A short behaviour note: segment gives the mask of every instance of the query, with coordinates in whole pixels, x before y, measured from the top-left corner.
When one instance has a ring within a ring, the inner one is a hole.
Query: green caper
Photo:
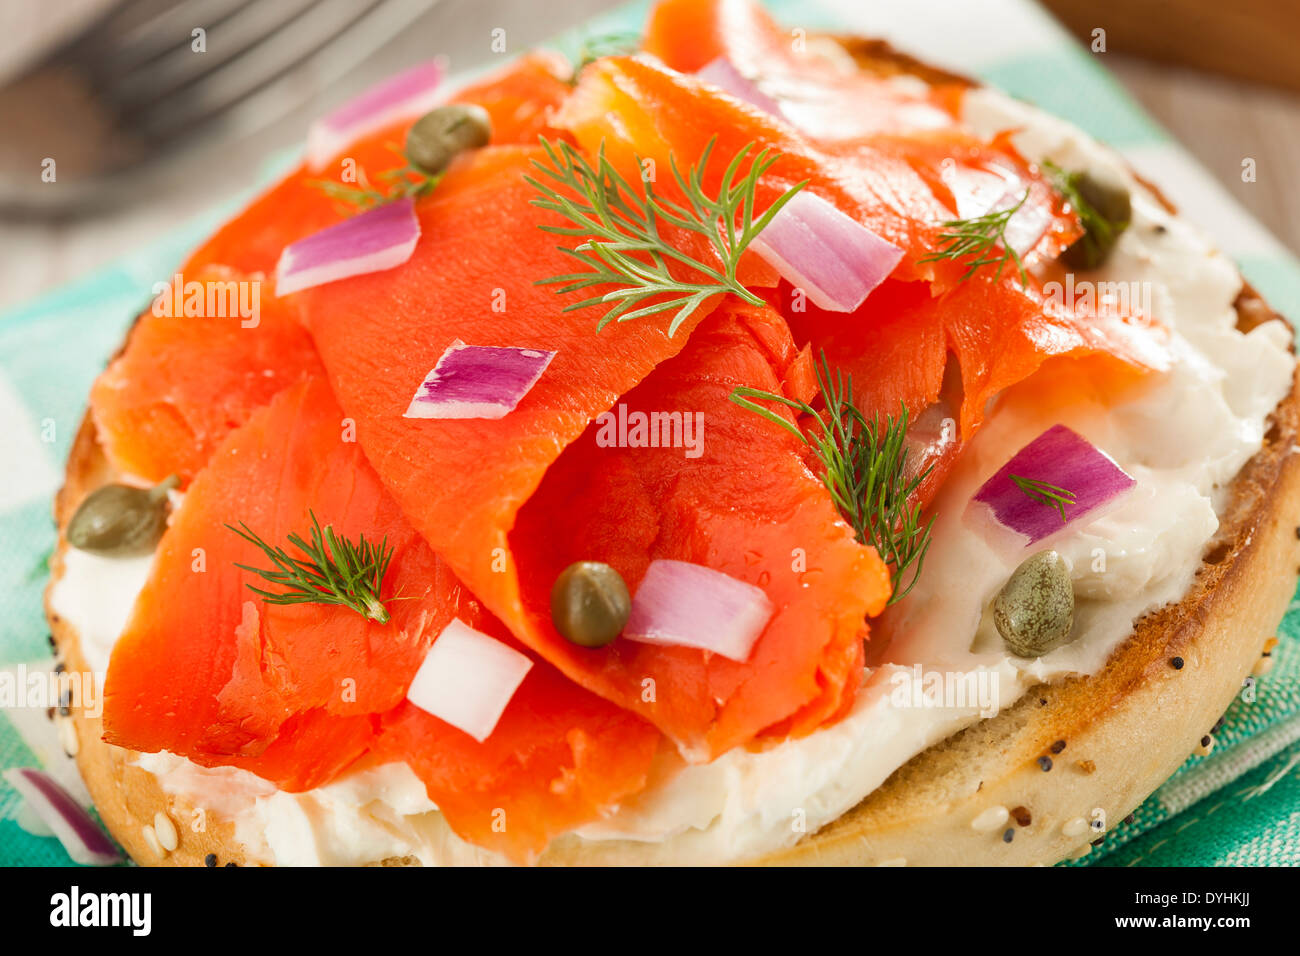
[[[412,165],[430,175],[441,173],[460,152],[486,146],[491,136],[490,116],[485,109],[475,104],[451,104],[436,108],[419,119],[409,130],[406,141],[406,156]]]
[[[84,499],[69,523],[66,534],[67,541],[78,549],[108,556],[124,556],[146,553],[154,548],[164,531],[170,510],[167,492],[181,484],[178,476],[172,475],[151,489],[116,484],[106,485],[97,489]]]
[[[1074,591],[1065,561],[1056,551],[1048,550],[1033,555],[1019,565],[993,602],[993,620],[1008,647],[1016,656],[1030,658],[1042,656],[1069,633],[1073,623]]]
[[[582,647],[594,648],[606,646],[621,633],[630,616],[631,600],[627,586],[618,572],[606,563],[581,561],[569,565],[557,578],[551,593],[551,612],[554,625],[567,640]]]
[[[1086,233],[1069,246],[1062,256],[1063,261],[1074,268],[1087,269],[1096,268],[1106,260],[1123,232],[1129,227],[1132,215],[1131,198],[1127,189],[1122,184],[1097,177],[1085,171],[1070,175],[1069,180],[1080,202],[1078,212]]]

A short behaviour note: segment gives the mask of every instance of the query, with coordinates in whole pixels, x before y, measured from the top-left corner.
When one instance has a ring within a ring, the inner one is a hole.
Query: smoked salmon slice
[[[781,156],[759,182],[757,210],[764,210],[782,193],[799,182],[905,253],[892,275],[897,279],[930,281],[939,292],[958,284],[967,268],[962,262],[925,260],[941,245],[946,221],[955,218],[952,190],[944,184],[944,171],[951,169],[989,174],[1000,169],[1031,190],[1023,216],[1032,211],[1042,224],[1041,237],[1022,253],[1027,262],[1054,255],[1078,234],[1078,224],[1037,174],[1009,150],[1005,143],[986,144],[957,129],[925,133],[914,140],[898,135],[858,138],[825,149],[783,121],[699,81],[650,61],[637,58],[606,58],[585,68],[573,93],[553,117],[554,125],[569,132],[590,156],[602,149],[624,176],[633,179],[652,168],[658,190],[674,194],[671,170],[674,159],[681,168],[696,162],[710,143],[717,158],[704,182],[715,190],[724,165],[746,145],[776,150]]]
[[[571,92],[571,69],[567,60],[560,54],[548,51],[534,51],[524,55],[480,81],[464,87],[451,97],[451,102],[474,103],[488,111],[492,125],[491,143],[495,145],[534,145],[539,135],[550,131],[550,115]]]
[[[609,326],[597,334],[593,315],[562,312],[562,300],[532,281],[572,267],[535,234],[539,214],[527,204],[533,195],[521,178],[537,150],[500,150],[482,154],[419,206],[423,236],[410,262],[389,272],[332,283],[293,297],[315,341],[345,413],[356,419],[360,443],[411,521],[479,599],[523,641],[579,683],[641,713],[697,755],[718,753],[811,703],[823,690],[817,685],[820,656],[829,643],[859,638],[864,615],[888,596],[875,555],[853,543],[817,479],[808,472],[793,442],[721,397],[715,412],[739,419],[776,444],[772,457],[785,463],[781,482],[798,482],[799,492],[785,490],[823,520],[815,539],[800,544],[811,551],[838,541],[836,563],[815,595],[834,596],[842,611],[798,628],[809,636],[779,693],[753,690],[731,708],[718,704],[744,689],[748,669],[662,649],[629,650],[635,665],[608,668],[589,652],[577,652],[551,630],[539,583],[552,569],[530,580],[531,596],[521,591],[522,563],[532,555],[512,550],[509,536],[519,514],[565,447],[581,436],[595,418],[683,347],[700,319],[698,312],[670,339],[661,322],[643,320]],[[557,352],[547,371],[514,411],[500,420],[411,420],[401,416],[437,357],[458,337],[470,344],[524,347]],[[676,659],[664,665],[658,706],[640,705],[628,694],[634,666]],[[779,385],[765,357],[751,344],[746,362],[761,382],[734,380],[735,384]],[[696,552],[696,559],[742,571],[737,531],[729,554]],[[781,558],[770,540],[755,553],[790,566],[788,543]],[[775,638],[759,659],[772,662],[785,651]],[[769,513],[753,534],[778,533]],[[583,513],[569,502],[563,511],[579,524]],[[838,705],[843,675],[838,675],[829,694]],[[708,503],[702,498],[682,503],[684,514]],[[674,458],[685,474],[700,463]],[[743,572],[755,577],[766,568],[750,564]],[[728,462],[734,469],[750,469],[741,457]],[[634,582],[645,569],[629,567]]]
[[[238,766],[293,792],[324,785],[360,758],[405,761],[413,767],[454,829],[466,838],[525,862],[558,833],[597,818],[620,799],[641,789],[662,736],[653,726],[583,690],[540,661],[533,666],[489,739],[484,743],[404,702],[407,686],[437,635],[453,616],[511,642],[501,625],[491,620],[399,512],[343,424],[343,415],[323,379],[312,378],[285,390],[231,435],[193,484],[160,545],[153,570],[109,663],[104,710],[105,740],[138,751],[168,750],[206,766]],[[267,583],[234,565],[267,566],[265,555],[223,526],[241,520],[271,542],[304,529],[310,509],[344,535],[385,538],[396,551],[384,592],[393,620],[381,626],[347,608],[314,604],[280,606],[266,603],[244,585]]]
[[[583,685],[656,723],[696,759],[714,756],[772,727],[782,735],[801,735],[814,729],[852,698],[860,674],[867,616],[879,613],[890,593],[889,575],[874,551],[856,543],[819,480],[805,465],[802,446],[785,431],[729,400],[733,389],[742,385],[780,392],[779,376],[746,322],[722,308],[697,329],[687,347],[619,401],[617,420],[664,421],[664,415],[694,416],[701,429],[697,458],[680,447],[644,447],[628,429],[628,446],[617,446],[614,417],[595,424],[554,463],[541,487],[522,510],[510,540],[523,586],[523,611],[539,652]],[[665,558],[701,564],[760,587],[778,609],[746,662],[740,663],[696,649],[654,646],[621,639],[599,650],[576,647],[554,631],[546,611],[551,584],[562,569],[576,560],[600,560],[616,568],[634,591],[652,560]]]
[[[651,724],[577,686],[550,665],[539,661],[533,667],[490,736],[481,743],[407,702],[384,716],[375,754],[379,761],[400,760],[408,763],[426,785],[430,797],[459,836],[522,863],[532,862],[553,838],[595,820],[645,787],[652,764],[664,738]],[[476,628],[520,648],[501,623],[484,614],[471,622]]]
[[[1035,282],[1024,288],[1009,275],[1000,284],[976,277],[937,297],[924,283],[885,281],[852,316],[825,312],[809,302],[793,309],[788,284],[779,289],[779,301],[798,345],[819,354],[824,351],[830,366],[852,376],[855,403],[869,418],[897,416],[905,405],[912,423],[912,459],[919,469],[933,468],[914,499],[923,506],[932,499],[964,445],[978,430],[994,400],[1005,390],[1063,362],[1088,361],[1095,376],[1118,390],[1150,371],[1169,367],[1164,332],[1143,316],[1085,314],[1044,299]],[[950,433],[939,434],[943,418],[951,419]]]
[[[131,332],[125,348],[93,385],[89,407],[108,458],[119,471],[156,483],[174,472],[187,482],[199,472],[225,437],[285,387],[322,370],[309,336],[257,278],[212,266],[184,277],[177,294],[170,289],[161,296],[161,308],[142,313]],[[240,299],[257,307],[250,319],[240,315]]]
[[[342,159],[349,159],[373,184],[379,182],[378,174],[404,166],[403,146],[411,121],[402,122],[356,142],[322,171],[314,173],[300,166],[230,221],[197,249],[181,270],[187,274],[214,263],[242,271],[272,275],[283,247],[340,221],[356,212],[326,193],[319,185],[321,180],[340,181]],[[539,134],[546,130],[550,113],[570,93],[567,62],[555,53],[533,52],[519,58],[497,72],[450,95],[449,102],[477,103],[491,116],[493,145],[535,144]]]
[[[397,706],[432,639],[455,614],[464,589],[408,523],[373,473],[355,441],[349,441],[343,418],[324,379],[315,376],[285,390],[226,438],[209,466],[196,477],[160,544],[151,574],[113,651],[106,684],[104,722],[106,740],[140,751],[170,750],[204,764],[235,763],[283,786],[299,789],[325,783],[298,762],[310,756],[304,749],[267,750],[294,721],[309,723],[323,715],[365,717]],[[224,526],[243,522],[265,540],[281,544],[289,533],[306,534],[310,511],[348,537],[385,538],[395,551],[387,589],[403,599],[390,602],[391,622],[382,626],[345,607],[316,604],[271,605],[246,587],[268,584],[235,564],[269,568],[268,556]]]
[[[1168,361],[1159,333],[1138,317],[1083,315],[1046,301],[1033,287],[1021,288],[1017,279],[1007,276],[999,283],[971,280],[937,297],[925,284],[889,280],[880,286],[852,316],[825,312],[809,302],[797,310],[787,306],[783,309],[798,344],[825,351],[831,365],[853,375],[857,404],[869,416],[898,415],[900,402],[915,412],[926,408],[938,399],[950,355],[958,364],[962,397],[956,416],[960,438],[968,440],[981,423],[991,400],[1007,388],[1027,378],[1053,357],[1100,354],[1137,369],[1165,368]]]
[[[646,24],[643,49],[679,72],[694,73],[724,57],[740,76],[758,84],[762,94],[779,102],[782,114],[814,138],[833,141],[863,137],[875,133],[952,127],[956,121],[949,108],[954,101],[950,85],[936,82],[920,92],[859,70],[832,41],[810,38],[806,29],[784,29],[758,4],[748,0],[666,0],[655,5]]]

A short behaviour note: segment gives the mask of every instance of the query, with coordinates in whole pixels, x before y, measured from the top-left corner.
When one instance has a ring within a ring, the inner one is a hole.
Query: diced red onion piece
[[[283,250],[277,266],[277,295],[282,296],[341,279],[393,268],[407,261],[413,253],[421,233],[412,198],[405,198],[371,209],[289,245]]]
[[[1077,433],[1063,425],[1055,425],[1018,452],[981,487],[972,500],[971,509],[989,509],[995,522],[1022,537],[1028,546],[1061,532],[1067,526],[1095,513],[1133,488],[1136,482],[1109,457]],[[1010,479],[1012,475],[1059,487],[1073,493],[1076,501],[1064,503],[1065,523],[1056,507],[1031,498]]]
[[[471,346],[457,340],[446,350],[418,388],[404,416],[409,418],[470,419],[500,419],[511,412],[539,379],[556,354],[552,351],[510,347]]]
[[[11,768],[4,771],[3,776],[24,799],[29,807],[47,824],[75,862],[85,865],[108,866],[122,862],[122,854],[89,813],[50,774],[35,768]]]
[[[1015,170],[995,165],[984,169],[957,163],[945,165],[941,175],[955,198],[957,219],[968,219],[1007,209],[1020,201],[1029,185]],[[1010,247],[1022,257],[1035,248],[1052,223],[1054,214],[1049,206],[1027,200],[1006,224],[1005,235]]]
[[[695,73],[696,77],[721,89],[733,96],[758,108],[769,114],[780,117],[782,113],[781,106],[776,100],[762,92],[755,82],[746,77],[725,57],[720,57],[711,61]]]
[[[439,89],[444,71],[443,62],[436,60],[419,64],[384,81],[350,100],[311,126],[307,137],[306,164],[313,171],[318,171],[355,141],[402,119],[419,117],[437,105],[443,96]]]
[[[751,243],[751,248],[821,309],[837,312],[851,312],[857,309],[871,292],[891,273],[903,256],[903,250],[882,238],[843,213],[830,203],[805,189],[793,196]]]
[[[419,668],[407,692],[407,699],[415,706],[469,734],[481,743],[491,735],[504,711],[533,665],[530,658],[496,639],[471,628],[458,619],[453,619],[441,632]]]
[[[623,636],[631,640],[650,644],[698,648],[738,661],[747,661],[755,643],[775,611],[773,604],[760,588],[701,565],[681,561],[660,559],[652,561],[636,592]]]
[[[941,177],[951,192],[956,204],[956,219],[966,219],[984,215],[1012,194],[1017,198],[1024,193],[1024,184],[1014,172],[995,165],[989,168],[974,167],[961,163],[945,161],[941,168]]]
[[[1009,219],[1004,231],[1004,237],[1009,247],[1022,257],[1035,248],[1050,226],[1054,217],[1051,208],[1041,203],[1034,203],[1032,193],[1023,204]],[[1015,205],[1025,194],[1025,188],[1022,184],[1016,191],[1009,192],[990,208],[990,212],[1000,211]]]

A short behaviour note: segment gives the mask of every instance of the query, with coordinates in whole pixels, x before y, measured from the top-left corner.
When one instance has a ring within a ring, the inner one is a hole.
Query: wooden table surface
[[[1250,211],[1291,250],[1300,254],[1300,192],[1292,178],[1300,173],[1300,94],[1141,59],[1110,51],[1103,61],[1146,108]],[[193,190],[191,182],[160,188],[154,202],[93,219],[57,223],[0,221],[0,246],[7,250],[0,267],[0,308],[14,305],[107,262],[209,206],[216,197]],[[1242,159],[1256,160],[1256,181],[1242,182]]]
[[[1139,102],[1248,210],[1293,252],[1300,255],[1300,191],[1296,181],[1300,168],[1300,94],[1198,72],[1184,67],[1171,67],[1117,54],[1109,54],[1106,63]],[[1246,157],[1255,159],[1255,182],[1242,181],[1242,162]]]

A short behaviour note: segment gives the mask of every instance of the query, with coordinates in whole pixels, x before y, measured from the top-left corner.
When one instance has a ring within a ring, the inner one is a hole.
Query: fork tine
[[[327,73],[340,74],[369,55],[430,6],[428,0],[323,0],[293,21],[292,29],[279,30],[202,77],[202,81],[169,91],[168,95],[125,118],[125,122],[155,145],[183,136],[202,123],[238,111],[251,115],[259,108],[272,107],[286,95],[276,88],[276,81],[301,69],[307,62],[320,63]]]
[[[319,0],[278,0],[273,4],[249,3],[232,12],[226,20],[207,31],[207,52],[197,53],[191,50],[189,30],[174,34],[171,48],[129,71],[115,73],[104,92],[105,98],[127,116],[181,91],[247,56],[260,45],[275,42],[285,31],[294,32],[314,21]]]
[[[118,41],[104,51],[103,62],[108,72],[120,76],[149,65],[158,58],[181,49],[189,50],[192,40],[192,30],[201,26],[209,35],[245,7],[255,4],[258,0],[182,0],[166,7],[155,15],[135,25]]]

